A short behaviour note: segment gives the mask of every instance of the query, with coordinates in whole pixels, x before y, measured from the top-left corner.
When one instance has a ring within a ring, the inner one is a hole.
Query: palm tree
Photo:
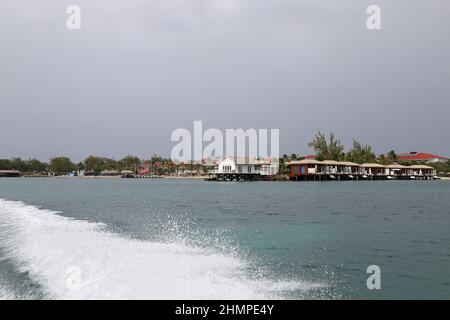
[[[344,146],[341,142],[341,140],[336,138],[332,131],[331,131],[328,141],[325,135],[318,131],[316,135],[312,141],[307,145],[312,148],[313,148],[316,153],[318,160],[342,160],[344,153]]]
[[[398,161],[398,157],[394,150],[392,150],[388,152],[387,157],[391,162],[396,162]]]
[[[363,145],[359,142],[354,139],[353,140],[353,145],[352,149],[348,152],[346,158],[350,161],[357,163],[363,163],[374,162],[376,158],[376,156],[372,151],[372,147],[369,145]]]
[[[383,154],[380,154],[377,158],[377,162],[383,165],[386,165],[390,163],[389,159]]]

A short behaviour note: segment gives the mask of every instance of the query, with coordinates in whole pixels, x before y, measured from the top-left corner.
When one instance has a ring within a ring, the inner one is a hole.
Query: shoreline
[[[166,176],[148,177],[123,178],[120,176],[27,176],[15,177],[16,178],[44,178],[67,179],[79,179],[96,180],[96,179],[103,180],[127,179],[152,180],[164,179],[173,180],[204,180],[210,177],[206,175],[204,176]],[[415,179],[407,180],[378,180],[381,181],[450,181],[450,177],[440,177],[440,179],[432,180],[413,180]],[[276,179],[274,180],[258,180],[261,182],[302,182],[286,179]],[[371,180],[360,180],[363,181],[373,181]],[[335,181],[338,182],[346,182],[344,181]],[[3,178],[8,179],[8,176]],[[355,180],[348,180],[351,181],[357,181]],[[10,179],[14,177],[9,177]],[[303,182],[308,182],[307,180]]]

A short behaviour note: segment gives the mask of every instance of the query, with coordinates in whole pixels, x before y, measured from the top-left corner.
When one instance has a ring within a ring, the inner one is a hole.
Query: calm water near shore
[[[0,295],[0,299],[20,298],[43,299],[85,299],[114,298],[183,299],[187,298],[236,299],[282,298],[297,299],[353,299],[450,298],[450,182],[444,181],[305,182],[269,182],[221,183],[175,179],[88,179],[14,178],[0,180]],[[366,286],[366,268],[370,265],[379,265],[382,273],[382,290],[368,290]]]

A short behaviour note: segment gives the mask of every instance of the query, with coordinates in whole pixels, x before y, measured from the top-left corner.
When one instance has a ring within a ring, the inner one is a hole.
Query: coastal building
[[[322,173],[323,169],[323,163],[314,159],[304,159],[302,160],[297,160],[291,161],[286,163],[286,166],[288,166],[290,170],[290,176],[294,177],[299,176],[304,176],[318,174]]]
[[[216,162],[213,170],[209,171],[210,176],[213,176],[215,180],[232,181],[258,180],[264,177],[275,176],[278,172],[278,163],[267,160],[263,160],[240,157],[225,157]]]
[[[408,178],[407,171],[407,167],[399,164],[391,164],[386,166],[386,170],[385,173],[388,179],[399,179]]]
[[[119,176],[120,174],[118,170],[104,170],[99,173],[100,176]]]
[[[343,174],[348,174],[352,180],[353,179],[356,177],[356,176],[361,174],[361,168],[359,165],[359,164],[351,162],[342,162],[343,168]]]
[[[19,177],[21,176],[21,172],[16,170],[0,170],[0,177]]]
[[[134,176],[134,172],[131,170],[122,170],[120,173],[123,179],[124,178],[133,178]]]
[[[376,163],[364,163],[360,165],[361,170],[362,178],[367,179],[376,179],[374,180],[382,179],[387,176],[386,175],[385,171],[386,169],[387,168],[383,165]]]
[[[432,167],[425,165],[413,165],[408,167],[406,167],[407,173],[407,175],[412,179],[420,179],[423,177],[432,177],[436,176],[436,170]]]
[[[398,155],[398,161],[405,162],[410,162],[429,163],[443,163],[449,160],[449,159],[442,156],[428,153],[421,152],[417,152],[413,151],[413,152],[406,153]]]
[[[328,160],[320,161],[312,159],[302,159],[304,160],[286,162],[286,165],[289,169],[289,178],[293,180],[318,181],[339,180],[402,180],[411,179],[426,180],[437,179],[436,170],[430,166],[422,165],[405,166],[398,164],[393,164],[385,166],[377,163],[367,163],[359,164],[351,162]]]
[[[290,169],[290,177],[302,177],[308,180],[308,177],[315,179],[316,176],[319,176],[319,181],[324,175],[331,179],[348,179],[355,179],[360,174],[360,167],[358,164],[351,162],[340,162],[332,160],[319,161],[314,159],[305,159],[298,161],[291,161],[286,164]]]

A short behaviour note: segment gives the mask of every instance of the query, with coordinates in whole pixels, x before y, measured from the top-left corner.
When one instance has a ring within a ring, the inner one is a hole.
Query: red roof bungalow
[[[427,153],[417,152],[408,152],[410,153],[400,154],[398,157],[398,161],[412,161],[425,163],[429,162],[430,163],[444,162],[448,161],[448,159],[444,157],[437,155]]]

